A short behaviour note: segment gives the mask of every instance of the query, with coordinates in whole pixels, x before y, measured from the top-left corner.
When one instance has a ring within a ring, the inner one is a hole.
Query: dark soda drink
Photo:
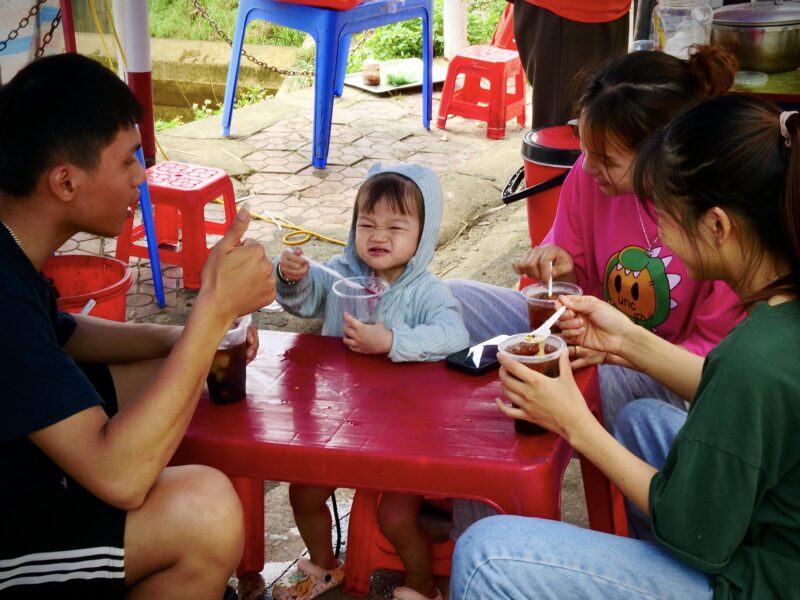
[[[548,293],[547,285],[542,283],[534,284],[526,287],[522,291],[527,301],[529,322],[531,329],[535,329],[541,325],[555,312],[556,308],[555,304],[559,295],[582,295],[582,289],[577,285],[566,282],[562,282],[554,281],[552,287],[553,291],[552,295]],[[561,333],[560,328],[556,322],[551,328],[552,333]]]
[[[246,341],[235,345],[217,350],[207,379],[209,394],[211,401],[218,404],[230,404],[238,402],[244,399],[246,394]]]
[[[558,296],[552,295],[548,295],[547,291],[533,296],[530,298],[539,302],[528,302],[528,311],[529,321],[532,331],[543,324],[555,311],[555,302]],[[560,329],[557,322],[551,326],[552,333],[560,333]]]
[[[562,338],[550,336],[543,342],[532,343],[525,340],[525,334],[512,337],[500,346],[501,351],[511,355],[526,366],[548,377],[559,377],[559,357],[566,345]],[[523,419],[514,419],[514,428],[518,433],[526,435],[541,435],[549,431],[538,425]]]

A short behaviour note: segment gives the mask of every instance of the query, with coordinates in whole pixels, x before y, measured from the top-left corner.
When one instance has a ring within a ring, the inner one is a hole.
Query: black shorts
[[[124,540],[126,513],[98,499],[66,476],[60,485],[27,495],[23,499],[0,503],[0,600],[23,598],[27,600],[44,599],[109,599],[124,598],[127,592],[124,577]],[[104,408],[111,417],[117,410],[116,392],[107,365],[83,364],[80,366],[104,400]]]
[[[4,515],[0,519],[0,599],[106,599],[124,598],[127,592],[124,577],[124,539],[126,512],[106,504],[67,478],[66,485],[27,497],[24,501],[3,506]]]

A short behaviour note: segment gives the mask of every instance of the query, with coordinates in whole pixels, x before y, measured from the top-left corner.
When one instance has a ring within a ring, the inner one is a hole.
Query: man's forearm
[[[76,361],[114,363],[122,363],[166,357],[180,337],[183,328],[179,326],[133,323],[120,323],[83,315],[75,315],[77,326],[65,348]]]

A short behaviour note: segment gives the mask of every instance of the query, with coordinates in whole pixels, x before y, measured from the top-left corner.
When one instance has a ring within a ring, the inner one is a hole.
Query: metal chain
[[[284,75],[295,76],[314,77],[314,70],[309,70],[299,71],[288,69],[281,69],[267,64],[253,56],[242,48],[241,55],[261,67],[269,71]],[[211,17],[205,8],[199,4],[199,0],[192,0],[194,7],[209,24],[219,37],[226,41],[230,47],[233,45],[233,41]],[[354,52],[361,48],[374,32],[374,30],[368,30],[362,36],[361,40],[349,51]]]
[[[41,45],[37,49],[35,52],[35,57],[40,58],[43,54],[47,45],[51,42],[54,33],[57,28],[61,22],[61,11],[59,10],[55,17],[52,19],[50,28],[48,32],[43,36]]]
[[[0,41],[0,52],[3,52],[6,48],[9,42],[12,41],[18,37],[20,31],[28,26],[30,19],[34,17],[39,13],[41,5],[45,3],[48,0],[36,0],[35,4],[30,8],[28,15],[24,17],[19,21],[18,26],[10,31],[7,37],[4,41]]]
[[[284,75],[313,77],[314,71],[297,71],[289,69],[281,69],[267,64],[253,56],[242,48],[241,55],[261,67],[269,71]],[[194,7],[203,17],[220,37],[227,42],[229,46],[233,46],[233,41],[210,16],[205,8],[199,4],[199,0],[192,0]]]

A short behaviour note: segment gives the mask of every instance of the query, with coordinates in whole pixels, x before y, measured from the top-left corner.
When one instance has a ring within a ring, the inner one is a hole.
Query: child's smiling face
[[[416,252],[420,235],[420,219],[416,210],[409,214],[404,214],[393,210],[385,200],[381,199],[375,204],[372,212],[360,212],[356,220],[355,245],[359,257],[380,277],[391,283],[397,280],[404,271],[407,264]]]

